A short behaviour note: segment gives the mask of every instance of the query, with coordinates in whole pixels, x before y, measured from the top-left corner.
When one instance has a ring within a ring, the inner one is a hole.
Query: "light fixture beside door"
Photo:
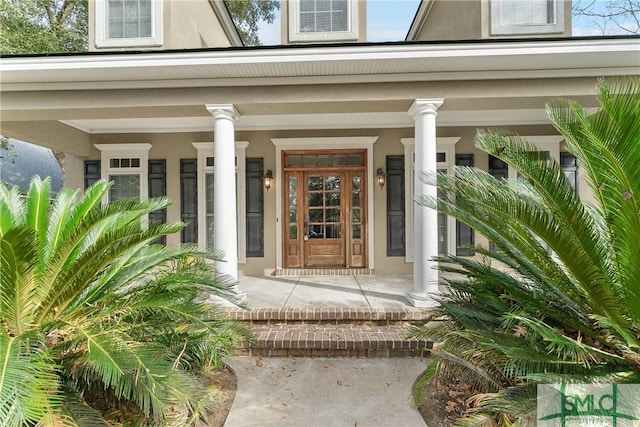
[[[383,189],[386,182],[386,176],[384,172],[383,168],[379,167],[376,172],[376,176],[377,182],[381,190],[382,189]]]
[[[273,173],[271,169],[268,169],[263,177],[264,186],[267,191],[269,191],[272,185],[273,181]]]

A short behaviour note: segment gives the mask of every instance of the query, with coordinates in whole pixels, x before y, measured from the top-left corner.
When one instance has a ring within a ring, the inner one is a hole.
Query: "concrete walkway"
[[[234,357],[227,362],[237,375],[237,390],[232,408],[224,427],[279,426],[314,427],[356,427],[377,426],[400,427],[420,427],[427,426],[411,400],[411,388],[414,381],[426,366],[426,360],[418,358],[274,358]]]

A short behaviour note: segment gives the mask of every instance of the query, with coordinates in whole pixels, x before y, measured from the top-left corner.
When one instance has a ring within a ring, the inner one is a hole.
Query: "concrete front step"
[[[339,308],[278,308],[243,310],[230,309],[229,313],[231,317],[248,323],[255,333],[256,340],[252,343],[245,343],[244,347],[237,350],[236,354],[243,355],[274,357],[408,357],[421,357],[426,355],[432,347],[431,341],[407,338],[412,322],[423,320],[429,313],[423,309],[403,308],[395,309]]]

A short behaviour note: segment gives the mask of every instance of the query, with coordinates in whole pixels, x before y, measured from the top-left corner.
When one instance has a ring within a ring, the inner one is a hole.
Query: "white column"
[[[215,250],[221,253],[223,261],[216,261],[216,271],[238,280],[237,231],[236,186],[235,141],[234,122],[240,117],[232,104],[211,105],[207,103],[206,108],[212,114],[214,121],[214,219]]]
[[[437,212],[414,202],[414,227],[413,231],[414,239],[414,289],[405,296],[413,306],[420,307],[429,307],[437,305],[432,295],[438,292],[438,279],[437,262],[430,260],[438,254],[438,233]],[[435,173],[437,169],[436,164],[436,121],[437,111],[444,101],[441,97],[436,99],[417,99],[408,112],[415,120],[415,161],[414,194],[435,198],[437,194],[437,187],[423,183],[419,176],[421,172]]]

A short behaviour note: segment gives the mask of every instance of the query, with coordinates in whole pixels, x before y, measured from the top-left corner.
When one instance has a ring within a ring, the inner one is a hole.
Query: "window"
[[[128,198],[138,198],[140,201],[146,199],[148,195],[148,152],[151,147],[151,144],[96,144],[95,147],[101,151],[101,164],[107,166],[102,168],[101,175],[102,179],[113,182],[112,186],[109,191],[106,202]]]
[[[153,0],[95,0],[95,42],[97,47],[162,46],[162,2]]]
[[[214,204],[215,196],[214,187],[215,159],[213,155],[213,142],[205,142],[192,144],[198,151],[198,196],[198,227],[198,245],[200,249],[214,250],[215,235],[214,220]],[[236,142],[235,158],[236,168],[236,187],[237,211],[238,263],[246,263],[246,177],[245,170],[246,166],[245,155],[248,142]]]
[[[301,33],[333,32],[338,31],[348,31],[348,0],[300,0],[299,24]]]
[[[290,0],[289,5],[289,41],[315,41],[358,40],[358,0]]]
[[[413,224],[415,201],[414,202],[415,150],[415,140],[411,138],[400,140],[404,146],[405,176],[406,187],[411,190],[405,193],[406,237],[406,254],[405,258],[406,262],[413,262]],[[440,256],[449,253],[455,253],[456,241],[456,228],[455,219],[444,214],[438,212],[438,222],[437,226],[438,230],[438,250]],[[461,139],[458,137],[451,137],[449,138],[437,138],[436,168],[438,172],[452,174],[455,157],[455,144]]]
[[[564,0],[491,0],[491,35],[498,35],[534,34],[553,33],[560,33],[564,32]]]
[[[456,220],[456,256],[472,256],[476,253],[469,247],[475,246],[475,230],[464,223]],[[456,166],[474,167],[474,154],[456,154],[455,159]]]
[[[573,189],[576,194],[579,194],[578,190],[578,165],[576,157],[570,153],[566,152],[560,152],[560,164],[563,171],[565,175]]]

